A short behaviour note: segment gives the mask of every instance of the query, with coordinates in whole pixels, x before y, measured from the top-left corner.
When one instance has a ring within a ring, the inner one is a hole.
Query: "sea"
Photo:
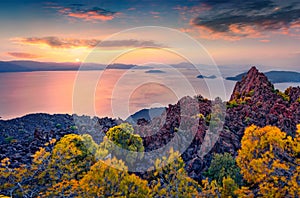
[[[104,117],[109,117],[126,119],[130,115],[144,108],[161,107],[166,107],[170,104],[175,104],[181,98],[185,96],[190,96],[201,95],[205,98],[212,99],[219,97],[223,100],[229,100],[231,94],[234,88],[236,82],[226,80],[221,76],[217,75],[215,79],[201,78],[197,78],[198,73],[194,71],[188,71],[182,72],[178,70],[154,70],[150,71],[140,70],[133,70],[111,69],[110,70],[90,71],[49,71],[27,72],[0,73],[0,119],[5,120],[23,116],[27,114],[36,113],[41,113],[58,114],[62,113]],[[274,85],[276,89],[283,90],[290,86],[300,86],[300,83],[282,83]]]

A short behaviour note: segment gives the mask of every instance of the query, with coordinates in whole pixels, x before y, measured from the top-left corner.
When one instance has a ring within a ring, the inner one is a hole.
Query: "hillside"
[[[22,66],[7,62],[0,61],[0,72],[26,72],[31,71],[30,69]]]
[[[164,112],[166,108],[162,107],[157,108],[143,109],[135,113],[128,117],[125,121],[129,122],[130,123],[134,124],[138,123],[138,120],[143,119],[144,119],[148,122],[152,120],[153,118],[161,116],[163,112]]]
[[[228,152],[235,156],[237,155],[237,151],[241,148],[241,140],[243,136],[245,128],[253,124],[263,127],[267,125],[276,126],[294,137],[296,129],[296,124],[300,122],[300,87],[288,88],[284,94],[274,89],[273,85],[264,74],[259,72],[254,66],[247,73],[243,80],[237,83],[232,94],[229,102],[223,102],[219,100],[213,101],[207,100],[200,96],[192,98],[188,97],[182,98],[176,105],[169,105],[166,111],[166,114],[156,119],[146,126],[137,126],[136,131],[143,131],[142,135],[145,136],[144,143],[146,150],[155,150],[165,145],[174,138],[176,129],[181,127],[180,123],[188,116],[190,122],[198,123],[198,126],[193,125],[188,131],[195,136],[191,143],[182,156],[187,165],[187,170],[190,176],[197,180],[203,179],[202,173],[207,169],[214,153],[221,153]],[[209,125],[214,123],[207,120],[212,117],[211,113],[225,115],[223,127],[216,129],[215,134],[208,133]],[[199,113],[203,115],[204,119],[194,120],[191,118]],[[219,109],[212,112],[212,108],[217,106]],[[221,107],[227,105],[227,110]],[[148,137],[147,134],[155,134]],[[183,108],[188,108],[186,109],[183,114]],[[210,137],[208,142],[206,136]],[[158,130],[153,132],[153,128]]]
[[[242,79],[236,85],[229,101],[225,102],[217,97],[213,102],[200,96],[191,97],[187,96],[182,98],[177,103],[164,108],[145,110],[138,112],[131,117],[134,121],[132,130],[140,136],[135,135],[127,141],[124,137],[130,135],[121,133],[119,139],[112,135],[112,141],[118,141],[130,143],[139,140],[146,154],[160,149],[171,144],[175,151],[179,151],[184,162],[181,166],[189,177],[201,183],[207,177],[208,171],[217,153],[222,157],[225,152],[234,160],[239,157],[238,152],[242,147],[243,137],[247,128],[254,125],[258,127],[273,126],[278,127],[277,134],[285,134],[290,136],[281,140],[285,144],[300,140],[296,135],[297,127],[300,122],[300,87],[290,87],[284,93],[274,89],[274,85],[269,81],[266,75],[260,72],[253,66]],[[65,115],[32,114],[19,118],[0,122],[0,159],[11,158],[9,167],[13,168],[18,167],[22,164],[31,164],[33,154],[44,146],[47,152],[51,152],[54,147],[46,143],[54,138],[58,141],[68,134],[90,134],[96,143],[102,145],[106,136],[121,130],[120,125],[126,121],[104,118],[91,118],[87,116]],[[279,170],[275,169],[274,173],[292,178],[298,162],[293,156],[299,154],[291,152],[289,147],[282,150],[273,149],[280,161],[291,165],[290,169]],[[154,177],[151,171],[137,173],[138,177],[150,182]],[[153,164],[156,159],[156,155],[151,155],[144,159],[146,164]],[[250,189],[257,195],[259,187],[253,184]],[[159,177],[162,187],[169,183]],[[237,181],[242,185],[243,181],[241,179]],[[132,126],[124,124],[127,129]],[[150,112],[154,110],[155,116]],[[271,142],[276,146],[276,142]],[[135,140],[138,136],[140,139]],[[294,147],[298,148],[295,143]],[[299,185],[294,182],[295,186]]]
[[[259,126],[264,126],[268,125],[277,126],[282,130],[293,136],[296,129],[296,123],[300,123],[300,88],[296,87],[287,89],[284,94],[275,89],[273,85],[264,74],[259,72],[254,66],[248,72],[242,81],[237,82],[229,102],[216,101],[224,106],[227,105],[227,109],[219,110],[226,114],[223,127],[218,132],[217,142],[211,152],[202,159],[198,158],[197,156],[209,127],[210,121],[206,118],[211,117],[212,107],[216,102],[205,99],[201,96],[193,97],[183,97],[177,104],[171,105],[167,108],[154,108],[149,110],[145,109],[134,114],[126,120],[134,124],[139,123],[134,127],[143,137],[144,146],[146,151],[150,151],[159,148],[169,142],[174,136],[174,132],[179,128],[183,118],[187,115],[192,117],[200,113],[205,119],[200,119],[192,122],[197,122],[199,126],[194,126],[189,130],[193,133],[194,138],[191,144],[182,155],[183,159],[190,164],[191,167],[197,167],[196,175],[193,169],[187,171],[196,178],[201,178],[201,172],[206,169],[210,162],[212,153],[216,152],[218,153],[229,152],[234,155],[240,147],[240,142],[246,127],[252,124]],[[33,153],[40,145],[45,143],[46,139],[35,139],[35,133],[40,132],[44,136],[48,134],[58,139],[64,135],[75,132],[80,133],[78,130],[71,130],[72,126],[76,126],[74,120],[74,116],[66,115],[61,115],[33,114],[21,118],[5,121],[0,121],[1,137],[0,135],[1,147],[1,158],[8,157],[12,157],[11,154],[18,155],[24,155],[21,161],[25,162],[29,162],[26,156],[30,158],[25,152]],[[103,123],[99,126],[107,125],[105,132],[112,126],[125,121],[116,121],[107,118],[101,119],[82,117],[82,123],[88,125],[98,120]],[[26,148],[32,139],[35,145],[33,150],[29,152]],[[97,142],[101,141],[98,136],[100,129],[88,133],[94,134]],[[18,143],[10,144],[11,139],[16,139]],[[138,123],[138,120],[144,118],[145,122]],[[11,152],[17,148],[17,152],[13,153]],[[20,163],[16,161],[16,165]],[[75,117],[78,121],[78,116]]]

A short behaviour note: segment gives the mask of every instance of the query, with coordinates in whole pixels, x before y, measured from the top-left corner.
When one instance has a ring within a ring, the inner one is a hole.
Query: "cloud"
[[[201,37],[216,39],[238,40],[242,38],[261,38],[265,37],[267,32],[271,32],[286,31],[292,28],[297,28],[300,21],[300,8],[297,3],[281,4],[268,0],[245,1],[241,2],[237,0],[220,0],[210,1],[206,0],[203,2],[212,7],[209,11],[194,18],[191,21],[192,26],[197,27]]]
[[[40,56],[35,54],[20,52],[7,52],[7,54],[16,58],[32,59],[42,57]]]
[[[180,20],[187,21],[191,18],[194,18],[198,16],[202,13],[211,10],[211,6],[208,5],[204,3],[200,3],[202,4],[191,6],[186,6],[178,5],[173,8],[175,11],[176,9],[182,19]]]
[[[51,36],[47,37],[38,37],[20,38],[16,38],[12,39],[13,42],[22,44],[39,45],[44,45],[49,46],[53,48],[75,48],[79,47],[92,48],[96,46],[100,41],[101,40],[91,39],[80,39],[66,38],[62,38]]]
[[[135,11],[137,9],[135,7],[131,7],[126,10],[130,11]]]
[[[102,47],[167,47],[162,44],[156,43],[155,41],[147,40],[143,40],[129,39],[127,40],[110,40],[101,42],[99,46]]]
[[[226,6],[228,9],[236,7],[236,10],[241,9],[249,11],[257,11],[262,10],[266,8],[271,8],[275,7],[275,5],[273,1],[269,0],[246,0],[241,2],[240,0],[202,0],[201,2],[205,5],[210,6],[213,8],[218,7],[222,7],[226,9]]]
[[[263,39],[259,41],[263,43],[267,43],[272,42],[268,39]]]
[[[160,14],[162,14],[160,12],[152,11],[148,12],[151,14],[153,18],[158,19],[156,18],[160,18]]]
[[[103,41],[95,39],[84,39],[64,38],[63,38],[51,36],[49,37],[39,37],[19,38],[15,38],[11,39],[13,42],[22,44],[37,45],[45,45],[54,48],[68,49],[73,48],[93,48],[97,46],[98,47],[112,48],[123,47],[165,47],[164,45],[148,40],[138,40],[134,39],[122,40],[111,40]]]
[[[155,15],[159,15],[160,13],[161,12],[151,11],[150,10],[150,14]]]
[[[47,6],[47,8],[53,8],[57,10],[60,14],[70,17],[80,19],[87,21],[108,21],[116,18],[114,17],[120,13],[116,12],[101,8],[97,7],[89,8],[84,7],[87,5],[83,4],[71,4],[68,6],[64,7],[55,5]]]

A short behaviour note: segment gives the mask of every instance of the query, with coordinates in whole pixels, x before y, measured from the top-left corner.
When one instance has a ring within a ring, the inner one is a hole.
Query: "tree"
[[[221,193],[221,197],[236,197],[235,191],[238,189],[238,186],[234,180],[229,176],[225,177],[223,177],[222,184]]]
[[[60,182],[54,184],[48,187],[46,190],[39,193],[39,197],[65,197],[63,198],[72,197],[79,197],[80,192],[79,183],[78,181],[74,179],[69,179],[71,180],[64,180]]]
[[[54,149],[51,153],[44,148],[40,148],[33,156],[32,165],[22,165],[17,168],[10,168],[10,163],[8,158],[2,160],[0,167],[0,190],[11,196],[18,197],[35,197],[39,195],[46,195],[46,193],[55,192],[58,188],[67,190],[69,184],[73,184],[77,181],[82,178],[89,169],[91,165],[95,163],[95,158],[92,152],[96,150],[92,147],[96,144],[90,144],[91,137],[72,134],[70,134],[63,137],[60,141],[55,144],[56,140],[52,140],[44,145]]]
[[[110,128],[106,134],[103,141],[100,145],[100,149],[97,153],[98,158],[104,158],[106,155],[111,154],[119,159],[121,159],[125,162],[126,162],[128,166],[132,166],[135,162],[143,157],[144,148],[142,139],[139,135],[135,134],[134,135],[134,130],[132,126],[126,123],[123,123],[119,125],[111,128]]]
[[[149,172],[149,176],[148,180],[150,180],[150,184],[152,189],[152,196],[155,197],[196,197],[200,188],[197,182],[190,178],[187,174],[184,168],[184,162],[180,156],[179,152],[175,152],[171,148],[169,157],[164,157],[155,161],[155,169]]]
[[[46,172],[49,159],[50,153],[45,150],[45,148],[40,148],[40,150],[36,152],[33,156],[33,160],[31,165],[22,165],[16,168],[10,168],[10,162],[9,158],[6,158],[1,161],[0,170],[0,190],[8,195],[15,197],[33,197],[38,195],[38,193],[46,189],[46,185],[49,180],[47,180],[47,176]],[[52,146],[56,142],[55,138],[46,144]]]
[[[9,158],[5,158],[1,160],[0,169],[0,179],[1,183],[0,184],[0,189],[1,193],[3,193],[12,197],[13,196],[19,197],[23,194],[28,194],[27,189],[23,188],[24,179],[28,177],[28,174],[27,167],[23,165],[21,167],[17,168],[12,168],[8,165],[10,165],[10,160]]]
[[[277,127],[267,126],[262,128],[252,125],[246,129],[242,141],[242,145],[237,157],[237,163],[240,168],[244,178],[249,184],[249,189],[240,190],[238,195],[243,196],[244,191],[248,193],[251,189],[255,195],[255,189],[259,188],[258,195],[272,197],[300,197],[299,177],[300,168],[300,161],[299,157],[300,153],[300,127],[298,124],[298,129],[294,138],[281,131]]]
[[[218,184],[222,186],[222,184],[223,178],[227,178],[229,177],[234,180],[237,184],[241,185],[242,183],[242,176],[240,173],[240,169],[236,164],[235,160],[229,153],[225,153],[223,154],[214,154],[213,158],[211,162],[210,166],[207,171],[206,174],[211,180],[216,180]]]
[[[135,175],[129,174],[127,168],[124,163],[120,160],[114,159],[108,159],[103,162],[99,161],[91,167],[90,171],[79,181],[79,186],[80,190],[79,197],[149,197],[150,190],[147,185],[147,181],[142,179]]]
[[[88,148],[89,144],[85,142],[83,137],[79,135],[73,134],[68,134],[63,137],[55,146],[51,154],[49,165],[47,171],[49,172],[50,178],[54,184],[64,180],[76,179],[77,180],[81,179],[83,176],[95,162],[95,157],[92,152]]]
[[[209,182],[208,178],[207,178],[201,182],[201,191],[199,195],[201,197],[217,197],[226,198],[237,197],[235,192],[238,190],[238,186],[233,179],[230,178],[230,176],[226,177],[223,177],[222,181],[222,185],[219,185],[216,180],[211,180],[213,181]]]
[[[209,181],[207,177],[205,180],[202,180],[202,186],[201,190],[200,197],[220,197],[221,195],[221,189],[219,185],[217,184],[216,180],[214,180],[210,182]]]

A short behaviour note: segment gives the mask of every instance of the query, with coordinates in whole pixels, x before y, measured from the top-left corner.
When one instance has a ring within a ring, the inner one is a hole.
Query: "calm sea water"
[[[104,116],[126,118],[131,114],[143,108],[157,107],[175,103],[182,97],[186,95],[192,96],[196,94],[200,94],[209,99],[219,96],[224,100],[228,100],[236,82],[220,79],[197,79],[195,72],[186,72],[182,75],[175,71],[169,71],[165,73],[147,73],[143,70],[107,70],[105,71],[85,71],[79,73],[75,71],[8,73],[0,73],[0,115],[1,119],[8,119],[22,116],[27,114],[40,112],[53,114],[56,113],[75,113],[102,117]],[[290,86],[296,86],[300,84],[281,83],[274,86],[282,90]]]

